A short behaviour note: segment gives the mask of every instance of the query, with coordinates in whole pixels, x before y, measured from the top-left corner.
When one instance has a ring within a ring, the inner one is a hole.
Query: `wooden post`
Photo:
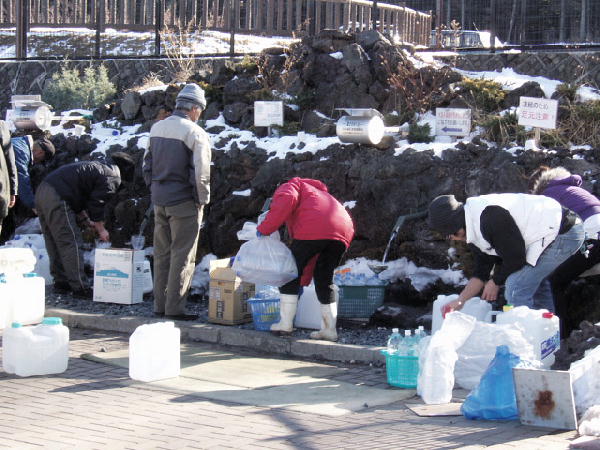
[[[491,19],[490,23],[491,27],[490,40],[490,51],[491,53],[495,53],[496,28],[496,0],[490,0],[490,11]]]
[[[538,127],[534,127],[534,141],[536,148],[539,148],[539,145],[541,137],[541,129]]]
[[[372,11],[371,15],[372,21],[372,28],[373,30],[377,30],[377,22],[379,18],[379,9],[377,0],[373,0],[372,5]]]
[[[240,0],[229,0],[230,9],[234,9],[229,15],[230,37],[230,57],[232,60],[235,56],[235,37],[237,25],[239,21],[239,4]],[[236,5],[232,5],[233,2]]]

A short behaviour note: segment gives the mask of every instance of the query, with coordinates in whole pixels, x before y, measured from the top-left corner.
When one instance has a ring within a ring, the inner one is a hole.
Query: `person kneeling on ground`
[[[299,276],[295,279],[280,287],[280,321],[271,326],[271,331],[277,334],[290,334],[293,329],[293,321],[296,313],[302,275],[307,267],[309,271],[314,263],[314,271],[308,275],[308,282],[314,273],[315,290],[320,303],[324,328],[317,332],[311,333],[311,338],[337,341],[336,322],[332,309],[337,301],[337,287],[332,285],[333,273],[354,237],[354,225],[349,214],[341,203],[328,193],[327,186],[321,181],[296,177],[278,187],[274,194],[269,211],[257,230],[260,234],[269,235],[278,230],[280,226],[286,223],[289,234],[292,239],[291,250],[296,262]]]
[[[496,301],[500,286],[505,285],[505,299],[513,305],[555,311],[549,282],[545,279],[566,259],[580,249],[584,239],[583,227],[580,218],[572,211],[562,207],[557,201],[547,197],[524,194],[492,194],[468,198],[465,203],[458,202],[453,195],[442,195],[434,199],[429,206],[428,224],[431,228],[447,236],[452,240],[465,241],[475,255],[475,272],[457,299],[444,307],[445,312],[461,309],[465,301],[481,293],[481,298],[488,301]]]
[[[530,176],[530,186],[532,194],[541,194],[556,200],[564,207],[571,209],[579,215],[582,220],[586,238],[586,244],[583,252],[576,252],[571,256],[556,269],[550,278],[556,311],[561,323],[560,329],[562,338],[567,338],[576,326],[569,319],[569,305],[566,290],[571,282],[587,270],[600,263],[600,201],[597,197],[581,187],[583,179],[578,175],[573,175],[563,167],[559,167],[552,169],[546,166],[542,166]]]
[[[128,154],[121,152],[111,154],[113,165],[105,164],[98,161],[83,161],[62,166],[46,176],[38,188],[35,197],[35,203],[50,261],[50,270],[54,280],[54,291],[58,293],[67,293],[72,290],[74,296],[91,299],[92,292],[84,270],[83,255],[80,248],[82,241],[81,231],[77,225],[76,214],[87,219],[102,241],[109,242],[109,234],[104,225],[106,204],[117,191],[122,180],[129,181],[133,180],[134,162]]]

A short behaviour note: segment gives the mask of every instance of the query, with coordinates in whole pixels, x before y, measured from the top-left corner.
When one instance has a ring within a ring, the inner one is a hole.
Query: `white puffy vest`
[[[488,241],[481,235],[480,218],[483,211],[487,206],[498,206],[507,210],[514,220],[522,235],[526,249],[526,261],[534,267],[539,257],[545,248],[552,243],[558,234],[562,218],[562,209],[559,203],[554,199],[539,195],[517,194],[491,194],[468,198],[465,204],[466,242],[474,244],[482,251],[487,254],[497,256],[496,252]]]

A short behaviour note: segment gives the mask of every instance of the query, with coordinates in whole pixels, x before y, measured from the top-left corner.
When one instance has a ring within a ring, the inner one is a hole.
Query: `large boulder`
[[[127,120],[131,120],[135,119],[139,112],[142,105],[142,98],[139,92],[134,90],[129,90],[125,95],[121,103],[121,110],[125,119]]]

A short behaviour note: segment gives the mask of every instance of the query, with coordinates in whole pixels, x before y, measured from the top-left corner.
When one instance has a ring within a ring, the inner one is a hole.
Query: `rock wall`
[[[436,58],[457,68],[474,71],[498,71],[506,67],[510,67],[520,74],[536,76],[543,76],[547,78],[559,80],[570,83],[583,83],[600,89],[600,52],[537,52],[482,54],[473,54]]]
[[[34,95],[42,92],[47,81],[64,66],[65,61],[32,61],[12,61],[0,62],[0,108],[1,117],[4,117],[6,109],[10,108],[10,99],[11,95],[25,94]],[[170,70],[169,61],[157,59],[110,59],[101,61],[77,60],[70,60],[66,63],[71,67],[85,68],[91,64],[95,66],[103,63],[107,69],[112,82],[116,85],[118,93],[142,84],[143,80],[151,74],[164,75],[168,74]],[[196,73],[211,73],[229,61],[225,58],[196,59]]]

